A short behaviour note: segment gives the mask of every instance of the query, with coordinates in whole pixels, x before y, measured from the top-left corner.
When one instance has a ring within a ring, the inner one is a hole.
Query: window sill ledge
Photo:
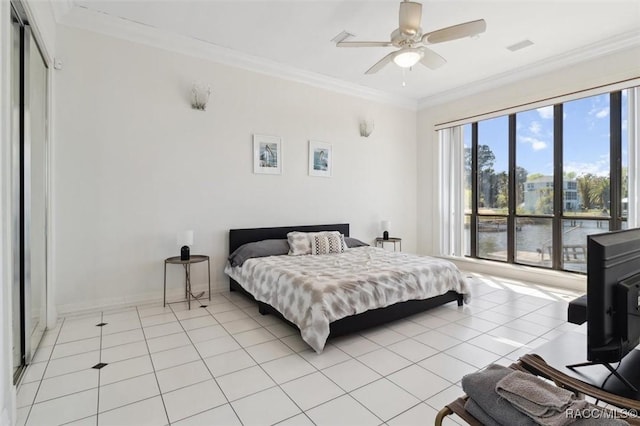
[[[523,281],[530,283],[538,284],[586,293],[586,275],[526,266],[471,258],[450,256],[438,256],[451,261],[463,271],[479,273]]]

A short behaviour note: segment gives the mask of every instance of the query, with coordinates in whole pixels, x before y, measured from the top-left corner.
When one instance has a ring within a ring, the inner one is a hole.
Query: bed
[[[455,300],[460,307],[469,296],[469,286],[452,262],[440,259],[386,251],[368,246],[349,249],[339,254],[299,256],[272,256],[246,260],[242,266],[226,265],[225,272],[230,278],[230,290],[241,292],[256,300],[261,314],[274,314],[300,330],[302,338],[317,352],[321,352],[327,339],[350,333],[405,317]],[[264,228],[232,229],[229,234],[229,252],[233,253],[242,245],[269,240],[286,239],[288,233],[294,231],[307,232],[337,231],[349,237],[349,224],[331,224],[327,225]]]

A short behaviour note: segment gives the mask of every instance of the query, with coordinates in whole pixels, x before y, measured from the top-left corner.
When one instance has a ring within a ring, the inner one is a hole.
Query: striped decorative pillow
[[[337,231],[330,231],[307,233],[296,231],[292,231],[287,234],[287,238],[289,245],[289,255],[327,254],[328,253],[341,253],[348,248],[342,234]],[[317,236],[324,238],[320,244],[323,246],[315,249]],[[324,239],[325,237],[331,239]]]

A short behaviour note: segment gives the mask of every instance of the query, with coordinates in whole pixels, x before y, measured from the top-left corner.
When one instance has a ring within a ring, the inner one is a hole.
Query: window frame
[[[552,214],[517,214],[516,183],[516,153],[517,145],[516,112],[508,113],[508,202],[507,213],[483,213],[479,212],[478,123],[482,121],[472,121],[471,127],[471,212],[463,214],[464,222],[469,221],[470,241],[470,253],[463,256],[499,262],[548,269],[586,274],[582,271],[566,270],[563,262],[564,250],[562,242],[563,238],[563,223],[567,220],[576,220],[575,216],[565,215],[564,194],[563,109],[564,103],[553,104],[553,209]],[[609,144],[610,163],[609,178],[610,191],[609,216],[580,216],[578,220],[591,221],[607,221],[609,226],[603,232],[623,229],[627,218],[622,215],[622,90],[617,90],[609,93],[609,127],[610,131]],[[552,242],[551,267],[517,261],[516,251],[517,221],[522,218],[543,219],[551,219],[552,227],[551,238]],[[478,244],[479,240],[479,222],[482,217],[505,217],[507,224],[507,260],[494,259],[480,256]]]

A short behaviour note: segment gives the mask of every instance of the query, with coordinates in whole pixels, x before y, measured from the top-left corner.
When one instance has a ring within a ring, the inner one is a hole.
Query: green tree
[[[596,176],[591,179],[590,195],[592,206],[603,210],[606,209],[608,210],[608,205],[610,198],[610,181],[609,177]]]
[[[529,181],[533,181],[538,179],[544,177],[544,175],[540,173],[534,173],[530,175],[529,175],[527,180]]]
[[[516,206],[521,205],[524,201],[524,185],[528,178],[528,174],[527,170],[517,165],[515,172],[516,194]]]
[[[480,206],[490,205],[493,200],[492,192],[494,192],[492,186],[492,180],[494,173],[493,167],[496,157],[488,145],[478,145],[478,156],[477,167],[479,188],[477,188],[478,194],[478,201]],[[465,174],[467,187],[471,187],[471,178],[472,152],[471,148],[467,147],[464,152],[465,158],[464,162],[465,166]]]
[[[488,145],[478,145],[478,165],[477,169],[479,173],[491,174],[493,171],[493,165],[495,161],[495,156]],[[465,147],[464,152],[465,175],[468,182],[468,186],[471,186],[471,177],[472,155],[472,149],[469,147]]]
[[[492,205],[498,208],[505,209],[508,207],[508,174],[505,172],[501,172],[497,174],[493,180],[492,190],[492,194],[495,196],[495,200],[491,200],[493,201]]]
[[[493,167],[495,160],[495,156],[494,154],[488,145],[478,145],[478,170],[489,172],[493,172]]]
[[[577,187],[577,191],[579,195],[580,202],[585,210],[591,209],[592,207],[591,189],[594,176],[591,174],[586,174],[576,178]]]

